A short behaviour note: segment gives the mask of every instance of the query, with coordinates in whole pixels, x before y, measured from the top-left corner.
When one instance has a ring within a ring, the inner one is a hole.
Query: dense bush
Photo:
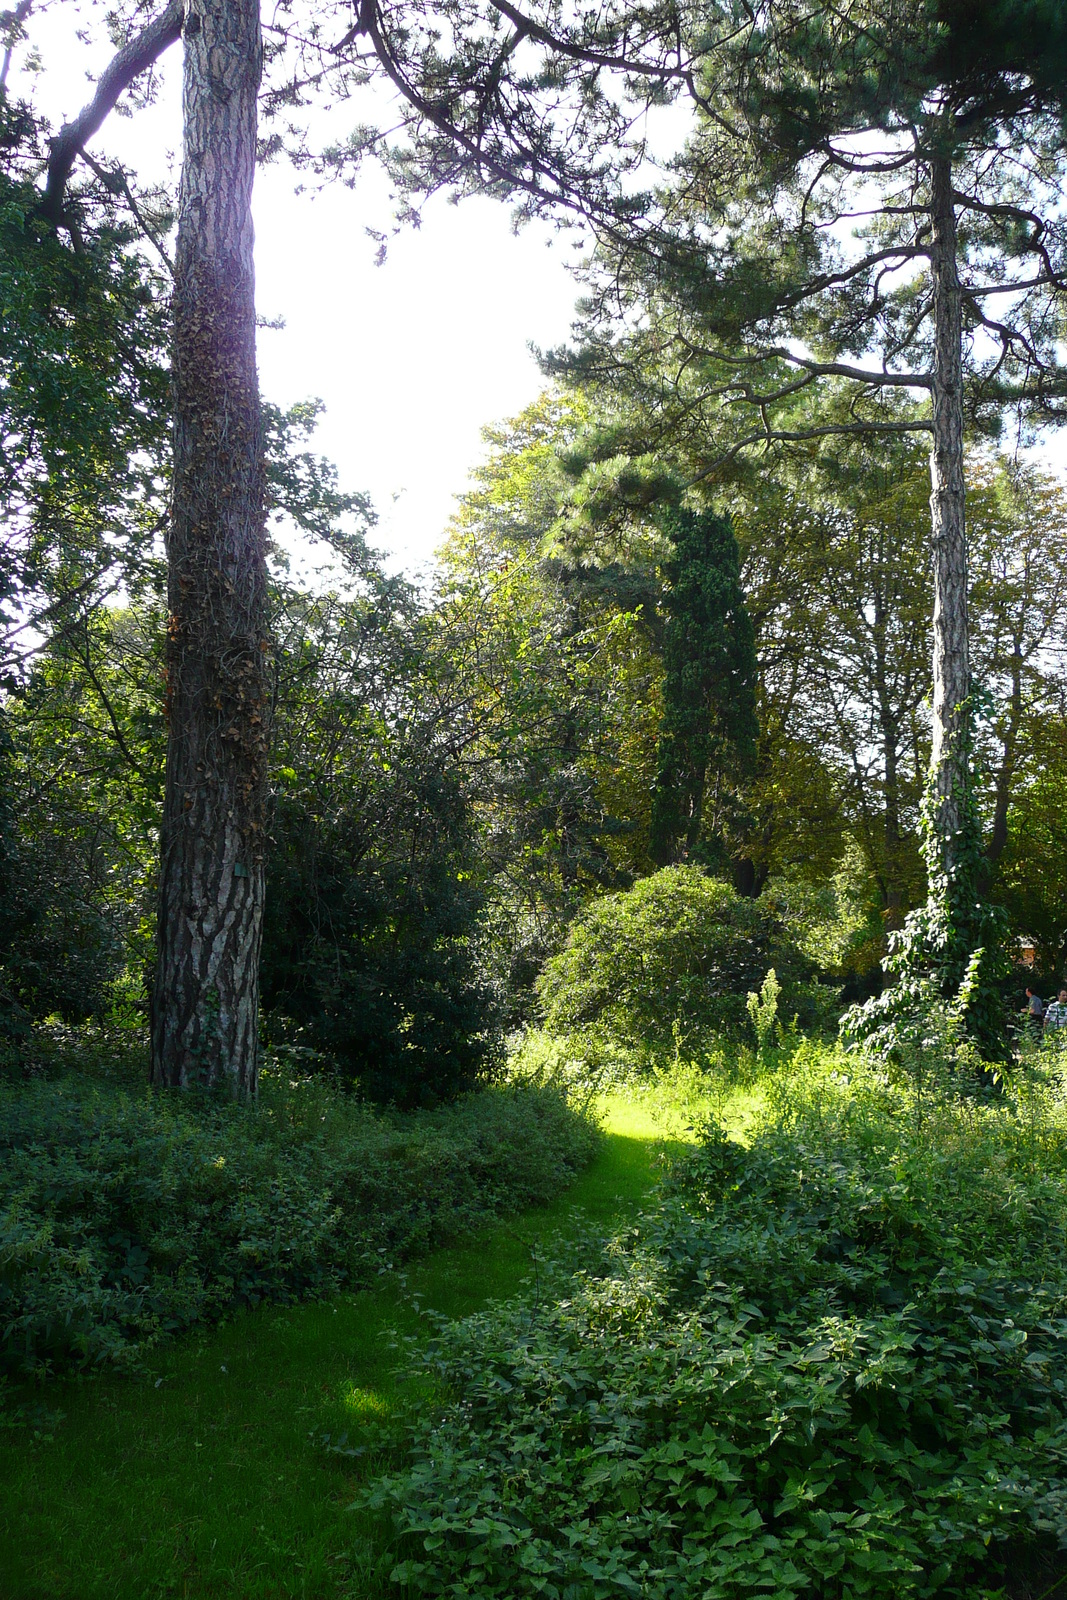
[[[471,818],[458,785],[438,773],[395,770],[378,778],[376,793],[343,803],[336,784],[329,795],[329,811],[316,811],[312,797],[281,794],[276,803],[263,948],[262,991],[269,1032],[327,1054],[339,1071],[377,1101],[407,1108],[445,1103],[490,1077],[498,1049],[493,998],[477,970],[476,943],[483,896],[472,869]]]
[[[746,994],[759,989],[769,968],[774,967],[782,984],[781,1010],[784,1017],[811,1010],[812,989],[802,981],[809,969],[768,905],[738,896],[730,885],[694,867],[669,867],[637,883],[631,890],[597,899],[573,922],[565,947],[546,964],[538,986],[543,1018],[548,1032],[563,1033],[593,1028],[634,1049],[654,1054],[675,1048],[679,1041],[710,1033],[740,1034],[746,1027]]]
[[[320,1295],[369,1282],[383,1266],[506,1210],[548,1200],[588,1161],[596,1131],[551,1091],[517,1087],[489,1090],[442,1111],[385,1116],[316,1084],[295,1086],[267,1078],[258,1110],[135,1092],[68,1077],[0,1087],[0,1369],[22,1373],[131,1360],[159,1339],[243,1305]]]
[[[314,601],[280,583],[276,591],[285,646],[279,657],[279,699],[274,728],[273,810],[260,987],[268,1033],[273,1041],[312,1047],[376,1101],[408,1109],[444,1103],[490,1079],[499,1047],[493,991],[479,970],[487,875],[470,784],[451,738],[462,715],[450,708],[440,636],[413,584],[378,572],[370,552],[349,547],[349,573],[356,591],[347,601],[328,595]]]
[[[391,1512],[403,1544],[395,1580],[430,1595],[591,1600],[618,1594],[661,1600],[748,1600],[754,1594],[841,1600],[1000,1596],[1007,1542],[1053,1534],[1067,1543],[1067,1120],[1062,1101],[1030,1085],[1022,1101],[919,1108],[907,1092],[837,1058],[776,1104],[745,1149],[711,1125],[699,1151],[675,1168],[658,1205],[589,1270],[524,1303],[499,1306],[444,1330],[423,1364],[456,1397],[443,1417],[417,1423],[412,1464],[371,1491],[371,1504]]]

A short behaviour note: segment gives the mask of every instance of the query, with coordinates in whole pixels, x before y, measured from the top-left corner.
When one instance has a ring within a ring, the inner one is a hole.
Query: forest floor
[[[358,1448],[361,1426],[387,1418],[397,1399],[397,1343],[430,1334],[427,1310],[458,1317],[518,1292],[541,1257],[594,1228],[604,1233],[636,1214],[654,1184],[660,1157],[686,1135],[684,1115],[612,1095],[601,1102],[605,1141],[588,1171],[550,1206],[491,1227],[387,1277],[380,1290],[284,1309],[269,1306],[159,1350],[141,1376],[55,1383],[33,1397],[42,1403],[35,1442],[22,1431],[8,1433],[0,1453],[0,1600],[152,1600],[165,1596],[268,1600],[378,1594],[392,1560],[366,1521],[349,1510],[356,1489],[374,1470],[373,1460],[331,1453],[324,1444],[347,1435],[346,1446]]]

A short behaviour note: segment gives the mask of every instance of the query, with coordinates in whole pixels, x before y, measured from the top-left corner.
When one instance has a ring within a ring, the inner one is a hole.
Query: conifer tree
[[[756,442],[790,436],[779,413],[825,372],[856,380],[863,394],[928,392],[931,418],[881,420],[883,431],[922,426],[935,433],[934,497],[938,660],[935,698],[938,831],[949,870],[966,786],[967,655],[962,497],[962,328],[990,339],[969,386],[976,415],[1020,400],[1049,414],[1059,399],[1054,306],[1060,291],[1060,233],[1050,201],[1061,179],[1059,123],[1050,115],[1058,77],[1026,60],[1027,25],[1050,8],[1045,0],[986,6],[1016,53],[1000,63],[929,0],[850,0],[835,8],[793,0],[713,6],[694,16],[669,0],[569,12],[552,0],[528,9],[510,0],[335,0],[272,12],[262,84],[263,28],[256,0],[173,0],[148,21],[133,0],[107,23],[127,36],[84,110],[54,138],[40,216],[76,240],[82,158],[105,188],[129,194],[129,178],[88,152],[110,111],[171,44],[183,38],[185,159],[180,197],[174,304],[174,502],[171,523],[171,661],[175,750],[168,766],[153,1068],[160,1083],[227,1083],[238,1093],[255,1092],[255,983],[262,912],[262,831],[267,753],[261,432],[256,387],[250,200],[257,148],[350,179],[370,154],[384,159],[409,209],[434,190],[485,192],[583,219],[627,259],[617,275],[671,290],[697,320],[693,354],[726,401],[757,406]],[[661,204],[646,191],[646,109],[683,92],[699,105],[701,128],[674,190]],[[306,107],[320,95],[339,105],[376,77],[391,89],[386,125],[366,125],[324,151],[310,140]],[[889,185],[856,261],[835,262],[834,227],[851,214],[854,181]],[[924,260],[929,269],[918,287],[905,279]],[[985,311],[994,295],[1011,315]]]
[[[696,512],[681,505],[661,514],[660,523],[674,550],[664,569],[669,587],[665,599],[663,711],[657,756],[658,769],[652,807],[650,853],[660,866],[677,860],[680,853],[692,855],[701,844],[709,766],[732,783],[742,778],[754,760],[756,735],[755,696],[756,663],[753,631],[741,588],[737,544],[729,522],[709,511]]]
[[[844,435],[889,438],[916,432],[930,437],[933,593],[933,746],[930,775],[931,875],[973,920],[978,868],[969,762],[972,691],[968,629],[963,453],[967,430],[995,432],[1012,409],[1023,427],[1062,420],[1067,383],[1059,342],[1067,285],[1067,240],[1061,200],[1067,157],[1059,109],[1062,77],[1049,63],[1063,57],[1067,28],[1063,6],[989,3],[976,30],[967,7],[897,0],[852,0],[842,5],[777,0],[739,8],[734,36],[718,49],[703,81],[696,130],[663,204],[658,250],[603,245],[584,346],[564,367],[637,405],[639,449],[671,441],[676,418],[706,487],[722,481],[741,456]],[[1032,29],[1047,21],[1040,47]]]

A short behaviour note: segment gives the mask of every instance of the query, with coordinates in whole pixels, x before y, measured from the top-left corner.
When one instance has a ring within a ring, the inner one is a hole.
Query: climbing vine
[[[920,810],[920,833],[928,883],[926,901],[909,914],[902,929],[890,933],[884,970],[891,981],[881,994],[846,1012],[840,1025],[844,1036],[886,1058],[898,1057],[925,1027],[935,1009],[944,1009],[962,1049],[976,1050],[985,1061],[1003,1060],[1007,1042],[998,980],[1003,976],[1004,915],[984,894],[987,867],[974,782],[974,725],[987,710],[982,690],[975,689],[962,709],[963,779],[956,787],[958,825],[949,849],[938,823],[945,810],[932,775],[928,780]]]

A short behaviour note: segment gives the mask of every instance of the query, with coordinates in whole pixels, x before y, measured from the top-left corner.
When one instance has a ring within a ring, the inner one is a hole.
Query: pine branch
[[[65,125],[52,141],[45,188],[38,213],[55,227],[62,222],[66,189],[75,160],[87,142],[93,137],[130,84],[180,37],[184,12],[184,0],[171,0],[165,11],[119,51],[100,77],[93,99],[72,122]]]
[[[867,437],[873,435],[900,435],[918,432],[932,432],[932,423],[928,418],[908,422],[884,423],[864,421],[848,424],[825,424],[803,429],[776,429],[768,425],[741,438],[687,483],[690,488],[706,480],[752,445],[780,442],[793,443],[833,436]]]
[[[1024,280],[1010,281],[1000,284],[970,286],[966,284],[962,284],[962,292],[971,298],[990,295],[1021,293],[1031,289],[1044,287],[1062,291],[1067,290],[1067,274],[1054,274]]]
[[[742,355],[710,347],[699,347],[699,353],[704,357],[735,369],[761,366],[772,360],[778,360],[801,369],[812,377],[843,377],[874,387],[929,388],[932,380],[928,373],[918,372],[895,373],[884,369],[865,369],[841,362],[823,362],[800,355],[782,346],[768,346],[750,354]],[[769,404],[789,395],[807,384],[791,384],[761,395],[738,383],[723,384],[717,392],[741,391],[753,404]]]
[[[599,67],[635,75],[655,78],[662,81],[679,81],[685,83],[695,100],[701,100],[693,84],[693,67],[683,66],[679,58],[677,66],[664,66],[600,52],[570,43],[524,14],[508,0],[491,0],[493,7],[510,20],[522,36],[533,38],[558,54]]]

